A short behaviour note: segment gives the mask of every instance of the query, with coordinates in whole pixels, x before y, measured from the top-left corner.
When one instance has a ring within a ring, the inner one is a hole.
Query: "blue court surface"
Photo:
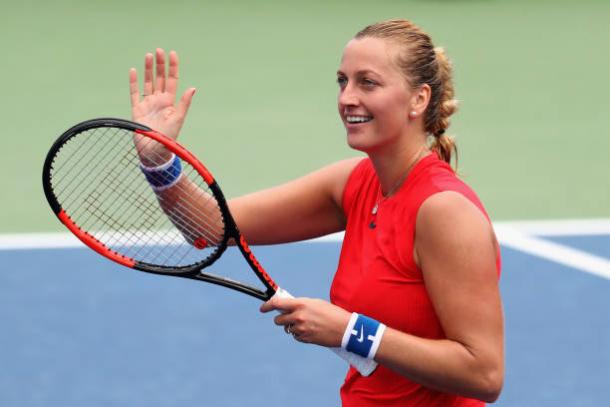
[[[338,392],[347,366],[325,348],[297,343],[272,323],[272,315],[259,314],[260,301],[216,286],[183,279],[151,275],[122,268],[82,247],[48,248],[6,244],[0,251],[0,364],[0,406],[268,406],[340,406]],[[606,406],[610,397],[610,233],[591,232],[535,233],[526,228],[510,227],[498,231],[503,245],[503,270],[501,282],[506,322],[506,384],[497,406]],[[331,240],[254,248],[256,255],[280,284],[296,295],[326,298],[339,253],[340,242]],[[219,274],[225,272],[250,273],[238,253],[230,251],[214,267]]]

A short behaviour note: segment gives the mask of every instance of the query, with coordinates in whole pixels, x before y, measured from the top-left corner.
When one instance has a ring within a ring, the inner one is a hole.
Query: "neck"
[[[382,194],[385,196],[395,193],[400,187],[418,161],[428,152],[424,137],[412,141],[401,146],[393,145],[386,151],[377,151],[368,155],[374,167],[381,185]]]

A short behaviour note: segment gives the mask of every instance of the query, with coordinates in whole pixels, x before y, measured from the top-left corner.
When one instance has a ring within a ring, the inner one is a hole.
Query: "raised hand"
[[[169,54],[169,73],[166,77],[166,55],[163,49],[157,48],[155,55],[147,52],[145,59],[143,93],[140,95],[136,68],[130,68],[129,78],[132,114],[132,120],[147,126],[173,139],[177,139],[195,92],[195,88],[190,88],[185,91],[176,105],[176,94],[178,83],[179,62],[177,53],[172,50]],[[156,150],[151,144],[143,145],[141,139],[136,136],[134,141],[144,165],[159,165],[159,154],[162,158],[169,156],[166,152]],[[153,67],[156,68],[153,76]]]

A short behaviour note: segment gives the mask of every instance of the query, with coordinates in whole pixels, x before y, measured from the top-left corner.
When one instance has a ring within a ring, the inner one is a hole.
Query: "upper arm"
[[[503,360],[503,318],[496,266],[497,244],[491,224],[481,211],[471,202],[459,193],[447,191],[433,195],[421,207],[417,217],[415,240],[415,254],[423,274],[426,288],[447,338],[461,343],[475,356],[484,363],[496,367],[501,371]]]
[[[341,204],[343,191],[350,174],[361,158],[352,158],[329,165],[302,177],[284,184],[233,199],[229,201],[230,210],[241,232],[251,244],[273,244],[307,239],[342,230],[346,224]]]

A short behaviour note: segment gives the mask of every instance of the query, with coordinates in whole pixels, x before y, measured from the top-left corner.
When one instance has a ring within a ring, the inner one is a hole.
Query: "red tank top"
[[[389,327],[424,338],[437,339],[445,338],[443,331],[425,287],[421,270],[417,266],[413,257],[414,232],[418,209],[427,198],[436,193],[444,191],[457,191],[472,202],[487,216],[481,203],[474,192],[456,176],[451,167],[433,153],[422,159],[412,170],[398,191],[390,197],[379,202],[377,214],[373,216],[372,209],[381,197],[380,184],[369,158],[362,160],[353,171],[348,180],[343,193],[343,208],[347,221],[346,230],[337,271],[332,284],[330,298],[333,303],[351,312],[358,312],[381,321]],[[410,380],[380,365],[372,375],[363,378],[353,367],[348,372],[341,390],[341,396],[344,407],[389,406],[484,406],[482,402],[432,390]],[[375,221],[375,228],[370,227],[371,221]],[[498,255],[498,271],[500,266]]]

